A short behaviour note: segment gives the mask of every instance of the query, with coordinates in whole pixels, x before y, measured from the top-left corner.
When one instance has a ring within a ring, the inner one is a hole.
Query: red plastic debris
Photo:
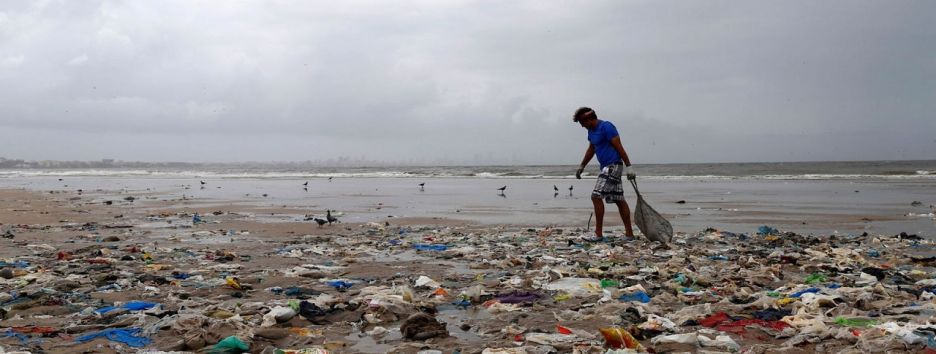
[[[737,321],[729,323],[724,323],[717,326],[717,330],[738,334],[745,334],[745,327],[751,325],[755,325],[780,331],[791,326],[787,323],[782,321],[768,321],[757,319],[746,319]]]
[[[699,324],[705,327],[714,327],[717,325],[730,320],[729,316],[724,312],[718,312],[707,317],[699,321]]]

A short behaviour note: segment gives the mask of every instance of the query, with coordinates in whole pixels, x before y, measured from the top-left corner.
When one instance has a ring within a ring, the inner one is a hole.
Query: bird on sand
[[[333,177],[329,177],[328,180],[330,183],[332,181]]]
[[[555,184],[554,186],[554,191],[558,192],[559,190],[557,186]]]
[[[326,218],[328,223],[330,224],[334,222],[340,223],[340,222],[336,217],[332,216],[331,211],[332,210],[327,210]]]
[[[303,185],[303,186],[307,187],[309,182],[307,181],[301,185]]]
[[[319,227],[323,226],[324,224],[329,223],[328,221],[320,218],[316,218],[312,219],[319,225]]]
[[[502,193],[504,193],[504,192],[507,188],[507,186],[503,186],[503,187],[496,189],[498,190]]]
[[[569,189],[570,193],[574,188],[574,185],[570,185]]]
[[[204,181],[200,181],[201,186],[202,185],[205,185],[208,184]]]

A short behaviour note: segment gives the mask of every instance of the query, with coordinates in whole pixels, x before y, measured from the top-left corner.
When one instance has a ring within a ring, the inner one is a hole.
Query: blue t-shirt
[[[600,121],[594,130],[588,130],[588,141],[594,146],[595,154],[602,168],[618,162],[622,159],[620,155],[616,150],[611,143],[612,138],[619,136],[617,129],[611,122],[605,121]]]

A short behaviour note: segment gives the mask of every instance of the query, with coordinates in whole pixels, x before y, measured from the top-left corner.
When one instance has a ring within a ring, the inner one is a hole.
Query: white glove
[[[635,180],[636,178],[636,174],[634,171],[633,166],[627,166],[626,169],[626,173],[627,179],[631,180]]]

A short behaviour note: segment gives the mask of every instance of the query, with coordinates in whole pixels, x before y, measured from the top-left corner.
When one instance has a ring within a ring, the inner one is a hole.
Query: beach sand
[[[10,230],[14,237],[0,239],[0,258],[7,260],[8,277],[0,278],[3,315],[0,327],[19,334],[0,339],[3,349],[55,353],[96,352],[136,352],[126,344],[101,338],[77,345],[76,338],[106,329],[139,327],[149,340],[148,349],[197,351],[233,335],[248,343],[251,353],[271,353],[273,348],[324,348],[337,353],[417,352],[426,349],[476,354],[487,348],[525,348],[526,352],[604,352],[599,327],[622,326],[655,352],[709,350],[767,352],[832,352],[849,348],[916,352],[925,348],[925,340],[910,343],[883,328],[838,326],[834,318],[874,318],[877,323],[912,329],[931,320],[936,306],[928,280],[935,276],[931,241],[895,238],[889,233],[815,238],[781,232],[798,217],[767,210],[744,214],[745,224],[778,223],[781,233],[766,235],[682,229],[670,250],[640,239],[623,239],[620,226],[611,226],[607,242],[590,243],[580,237],[589,233],[576,221],[523,223],[523,217],[501,224],[483,215],[510,213],[513,207],[470,199],[462,202],[464,212],[422,213],[397,199],[361,204],[362,194],[351,197],[353,206],[329,207],[343,210],[342,223],[319,226],[304,218],[305,213],[324,218],[322,206],[342,196],[324,196],[316,208],[287,198],[256,197],[260,193],[286,193],[275,187],[249,192],[246,185],[225,184],[226,191],[187,189],[185,199],[163,188],[147,188],[128,180],[129,189],[85,187],[79,194],[74,186],[44,191],[39,187],[0,190],[0,233]],[[449,333],[427,339],[404,339],[400,328],[409,316],[419,312],[431,313]],[[326,311],[313,317],[293,316],[262,325],[264,314],[277,307],[297,306],[302,297]],[[899,215],[873,215],[865,209],[855,215],[815,216],[828,231],[838,225],[867,223],[860,218],[901,222]],[[653,343],[650,339],[674,333],[692,333],[710,338],[727,334],[738,346],[725,342],[702,344]],[[771,308],[791,311],[782,323],[733,325]],[[94,309],[122,305],[129,301],[144,301],[160,305],[144,312],[118,310],[97,314]],[[721,311],[732,316],[707,328],[698,323]],[[647,303],[618,300],[642,290],[652,299]],[[501,295],[532,292],[534,298],[514,303]],[[588,209],[577,208],[544,214],[563,218]],[[338,279],[354,284],[340,291],[326,282]],[[789,295],[814,287],[820,294],[793,298]],[[289,287],[304,289],[317,295],[286,295]],[[447,246],[443,251],[413,249],[420,244]],[[879,281],[868,281],[861,273],[881,270]],[[619,284],[603,288],[591,285],[604,278]],[[537,208],[526,204],[518,214],[538,213]],[[192,214],[198,212],[205,222],[192,225]],[[816,273],[822,280],[807,284],[805,279]],[[432,280],[429,286],[418,287],[422,276]],[[515,187],[511,199],[529,190]],[[241,289],[226,282],[234,277]],[[573,197],[563,203],[582,203]],[[452,304],[465,299],[464,308]]]

